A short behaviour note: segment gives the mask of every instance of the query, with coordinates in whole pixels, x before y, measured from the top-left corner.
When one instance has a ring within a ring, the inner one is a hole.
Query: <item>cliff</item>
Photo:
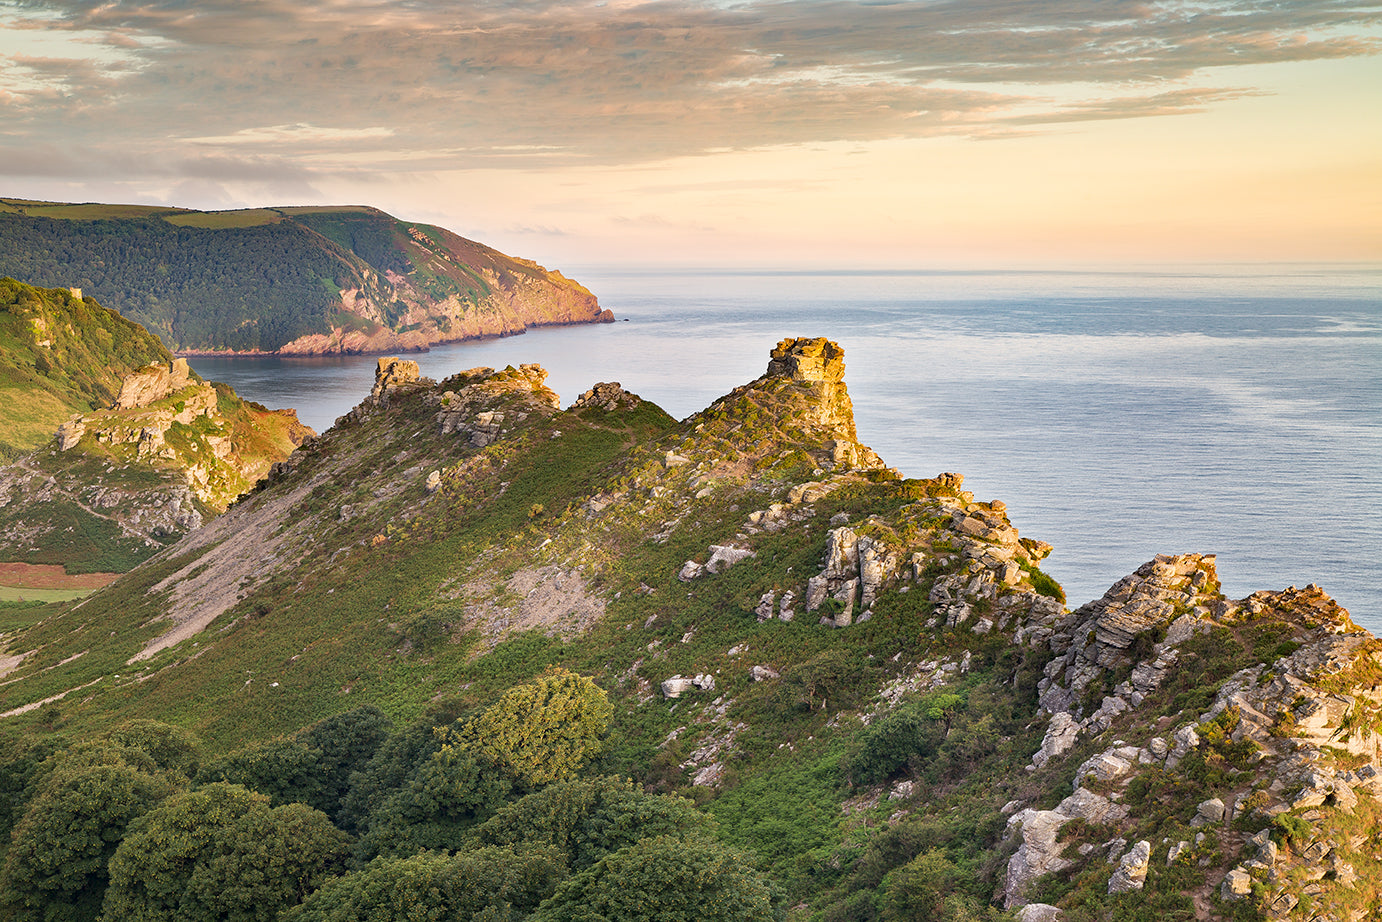
[[[1360,922],[1382,894],[1382,647],[1316,585],[1224,598],[1212,554],[1165,553],[1115,582],[1101,598],[1072,607],[1040,565],[1053,548],[1018,531],[1001,500],[975,498],[956,472],[909,480],[858,441],[839,345],[822,339],[786,339],[771,351],[766,373],[681,423],[611,381],[597,384],[564,409],[539,366],[472,369],[437,383],[404,358],[380,359],[374,391],[326,432],[308,441],[230,509],[78,606],[49,608],[5,636],[10,663],[0,693],[0,732],[35,748],[106,735],[132,714],[194,731],[223,774],[288,799],[308,798],[358,835],[362,862],[390,842],[394,861],[434,848],[471,856],[495,823],[537,822],[518,789],[483,802],[455,748],[438,747],[507,689],[559,667],[594,677],[611,705],[609,731],[587,774],[632,779],[642,792],[679,792],[701,807],[715,841],[741,849],[776,886],[775,919],[999,919],[1280,918]],[[335,801],[321,800],[327,764],[318,729],[372,704],[399,726],[377,756],[360,755]],[[16,756],[5,777],[30,778]]]
[[[533,326],[613,321],[587,289],[528,260],[514,258],[440,228],[402,220],[366,206],[268,208],[225,212],[133,206],[73,205],[0,199],[0,271],[40,284],[76,286],[160,335],[170,347],[183,353],[326,354],[419,351],[441,342],[520,333]]]

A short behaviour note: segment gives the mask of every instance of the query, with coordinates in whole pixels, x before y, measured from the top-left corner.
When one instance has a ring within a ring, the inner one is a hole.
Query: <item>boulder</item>
[[[1252,893],[1252,878],[1247,872],[1235,867],[1228,872],[1221,883],[1220,890],[1220,897],[1226,901],[1233,902],[1243,899]]]
[[[1128,892],[1142,889],[1147,875],[1151,850],[1150,842],[1142,839],[1124,854],[1109,882],[1107,892],[1111,894]]]
[[[1209,825],[1217,825],[1223,822],[1226,812],[1225,804],[1221,799],[1216,797],[1204,801],[1198,804],[1197,811],[1190,824],[1193,827]]]
[[[1017,922],[1058,922],[1062,915],[1062,910],[1052,904],[1038,903],[1031,903],[1020,908],[1016,914]]]
[[[1073,818],[1057,811],[1040,811],[1029,808],[1021,811],[1009,819],[1008,829],[1019,829],[1022,841],[1009,862],[1005,882],[1005,909],[1011,909],[1022,904],[1022,897],[1030,883],[1047,873],[1059,872],[1070,866],[1070,861],[1062,857],[1063,845],[1056,840],[1060,827]]]

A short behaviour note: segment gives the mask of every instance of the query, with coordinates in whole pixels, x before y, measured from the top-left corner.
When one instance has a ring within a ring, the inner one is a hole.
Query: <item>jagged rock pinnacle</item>
[[[885,466],[875,452],[858,442],[852,404],[843,380],[845,370],[844,351],[836,342],[819,338],[785,338],[772,350],[765,379],[786,379],[805,386],[811,395],[804,412],[809,420],[828,431],[834,440],[830,447],[835,464],[858,469],[877,469]]]
[[[770,353],[770,361],[766,373],[770,376],[782,376],[809,382],[842,382],[844,373],[843,349],[836,343],[823,338],[788,338],[781,341]]]

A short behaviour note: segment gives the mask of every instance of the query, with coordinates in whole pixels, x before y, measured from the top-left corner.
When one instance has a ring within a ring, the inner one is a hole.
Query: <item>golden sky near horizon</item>
[[[658,2],[289,0],[0,1],[0,195],[57,200],[162,203],[203,209],[322,203],[368,203],[409,219],[434,223],[550,266],[633,265],[911,267],[1150,264],[1233,261],[1379,260],[1382,250],[1382,3],[1341,0],[1138,0],[662,0]]]

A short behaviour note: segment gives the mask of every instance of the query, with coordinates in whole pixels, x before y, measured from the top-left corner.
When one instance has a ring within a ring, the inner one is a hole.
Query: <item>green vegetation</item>
[[[411,305],[426,310],[455,297],[477,316],[472,335],[507,331],[479,320],[496,285],[511,289],[518,281],[539,279],[554,290],[589,293],[557,275],[433,227],[406,224],[371,208],[268,208],[215,212],[99,204],[71,205],[4,200],[0,205],[0,272],[36,285],[74,287],[149,328],[175,349],[254,351],[271,352],[300,337],[358,327],[363,318],[341,296],[343,289],[357,293],[367,302],[361,314],[383,316],[393,330]],[[542,294],[523,307],[533,322],[570,322],[570,314],[550,315]]]
[[[303,448],[220,520],[252,553],[212,540],[146,563],[78,606],[0,607],[9,653],[25,653],[0,687],[0,712],[65,696],[0,722],[0,804],[10,911],[52,917],[278,918],[286,922],[462,917],[492,920],[790,919],[794,922],[997,921],[1018,836],[1008,820],[1022,809],[1053,810],[1079,785],[1085,798],[1109,797],[1054,835],[1065,870],[1031,881],[1026,898],[1057,904],[1071,922],[1260,915],[1269,887],[1235,905],[1211,895],[1228,869],[1250,858],[1247,838],[1271,828],[1286,862],[1328,837],[1339,857],[1325,886],[1356,873],[1356,887],[1310,904],[1337,914],[1376,895],[1377,806],[1362,787],[1368,757],[1338,747],[1309,762],[1311,772],[1354,771],[1355,805],[1341,786],[1310,810],[1279,811],[1307,782],[1280,790],[1260,767],[1309,750],[1293,733],[1316,699],[1283,701],[1270,739],[1256,711],[1219,702],[1226,681],[1241,695],[1287,686],[1280,657],[1324,638],[1361,658],[1318,682],[1355,698],[1339,729],[1368,733],[1377,710],[1336,677],[1377,680],[1368,643],[1234,605],[1167,653],[1167,623],[1223,601],[1198,574],[1127,606],[1158,617],[1116,649],[1051,602],[1060,589],[1035,568],[983,564],[990,552],[1021,554],[1015,542],[961,533],[955,519],[1005,520],[950,479],[902,480],[887,472],[835,472],[803,383],[773,380],[740,390],[684,423],[638,401],[560,411],[529,367],[391,390]],[[846,611],[848,591],[807,613],[804,596],[839,552],[842,523],[896,564],[843,629],[819,619]],[[1070,750],[1041,761],[1049,702],[1068,689],[1077,721],[1134,696],[1122,683],[1147,688],[1141,706],[1084,728]],[[192,637],[139,659],[166,620],[220,594],[226,598]],[[1141,892],[1108,894],[1117,858],[1142,839],[1154,848]],[[110,813],[70,796],[66,780],[86,773],[120,798]],[[717,572],[688,575],[726,544],[754,553]],[[1204,827],[1196,805],[1213,796],[1232,806],[1233,820]],[[64,877],[40,866],[40,854],[94,854]],[[298,870],[230,883],[224,868]],[[659,695],[659,684],[676,675],[696,682],[678,697]],[[278,848],[286,827],[306,845],[290,856]],[[1156,659],[1162,676],[1153,690],[1137,667]],[[131,716],[161,720],[200,742],[150,724],[126,726]],[[196,894],[176,909],[155,888]],[[1200,744],[1164,758],[1185,730]],[[321,233],[353,233],[348,212]],[[207,880],[229,894],[213,907]]]
[[[75,298],[66,287],[45,289],[0,277],[0,462],[49,440],[59,425],[74,413],[82,413],[113,403],[124,375],[150,363],[170,361],[171,357],[158,338],[90,298]]]

